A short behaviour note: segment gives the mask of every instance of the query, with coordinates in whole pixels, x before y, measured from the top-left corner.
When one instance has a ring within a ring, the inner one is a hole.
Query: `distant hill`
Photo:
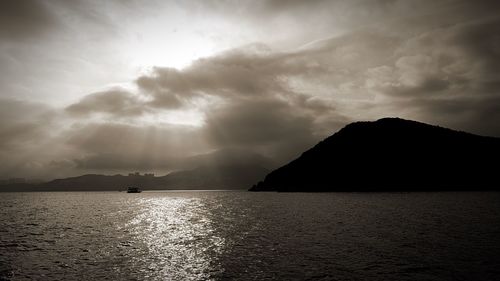
[[[396,118],[385,118],[372,122],[358,122],[350,124],[304,153],[300,157],[268,174],[265,179],[252,187],[250,191],[283,191],[287,192],[340,191],[436,191],[459,190],[500,190],[499,162],[500,156],[500,139],[475,135],[413,121]]]
[[[265,176],[270,171],[268,167],[272,165],[271,160],[254,153],[232,149],[205,154],[189,158],[184,164],[186,169],[173,172],[163,176],[155,176],[151,174],[110,175],[90,174],[74,177],[56,179],[42,184],[13,183],[0,185],[0,191],[115,191],[126,190],[128,186],[136,186],[146,190],[181,189],[246,189],[252,184]],[[188,168],[192,165],[196,168]]]
[[[156,186],[157,177],[150,175],[144,175],[134,174],[126,176],[120,175],[111,175],[113,176],[94,174],[89,174],[80,176],[53,180],[43,184],[39,185],[39,188],[44,190],[59,191],[71,191],[75,190],[90,191],[115,190],[126,190],[128,186],[138,186],[142,188],[150,188]]]
[[[124,190],[129,186],[136,186],[146,190],[179,189],[244,189],[267,174],[270,171],[260,166],[239,164],[241,165],[221,166],[215,165],[203,166],[190,170],[177,171],[164,176],[157,177],[150,175],[131,175],[127,176],[119,175],[110,176],[104,175],[85,175],[77,177],[58,179],[39,185],[38,188],[45,190],[86,190],[90,191],[113,190]]]
[[[238,164],[240,165],[220,166],[216,165],[202,166],[192,170],[175,172],[158,178],[159,186],[165,189],[246,189],[251,184],[265,176],[270,170],[257,165],[249,164]]]

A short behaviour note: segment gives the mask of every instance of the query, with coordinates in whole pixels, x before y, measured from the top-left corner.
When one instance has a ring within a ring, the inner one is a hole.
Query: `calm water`
[[[219,279],[260,280],[267,279],[290,280],[500,280],[500,193],[370,193],[289,194],[234,192],[165,192],[130,194],[116,192],[102,193],[6,193],[0,194],[0,280],[194,280]]]

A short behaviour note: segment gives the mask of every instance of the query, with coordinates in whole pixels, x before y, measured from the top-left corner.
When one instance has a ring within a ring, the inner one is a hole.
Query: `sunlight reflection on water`
[[[184,279],[198,280],[203,279],[208,279],[211,272],[220,271],[215,261],[224,248],[224,239],[216,235],[212,226],[212,222],[208,216],[200,198],[162,197],[160,198],[143,198],[138,202],[140,212],[133,214],[133,218],[122,226],[130,231],[134,239],[147,247],[149,266],[148,270],[155,274],[155,277],[164,278],[169,278],[177,280]],[[144,264],[144,261],[138,260],[137,263]],[[134,259],[140,259],[145,256],[141,256]]]

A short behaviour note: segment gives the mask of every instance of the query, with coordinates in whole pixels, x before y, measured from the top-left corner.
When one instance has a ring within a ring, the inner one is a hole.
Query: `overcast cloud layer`
[[[162,173],[183,167],[191,156],[217,151],[246,151],[265,155],[279,164],[291,159],[307,148],[350,122],[396,116],[486,135],[500,136],[500,4],[496,1],[404,1],[390,0],[368,1],[142,1],[47,1],[23,0],[8,2],[0,11],[0,154],[4,160],[0,166],[0,178],[23,177],[53,178],[90,172],[109,173],[139,170]],[[141,63],[134,62],[134,58],[141,58]]]

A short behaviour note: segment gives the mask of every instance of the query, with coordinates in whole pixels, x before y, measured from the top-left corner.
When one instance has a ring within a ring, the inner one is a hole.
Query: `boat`
[[[128,193],[141,193],[142,191],[137,187],[128,187],[127,192]]]

